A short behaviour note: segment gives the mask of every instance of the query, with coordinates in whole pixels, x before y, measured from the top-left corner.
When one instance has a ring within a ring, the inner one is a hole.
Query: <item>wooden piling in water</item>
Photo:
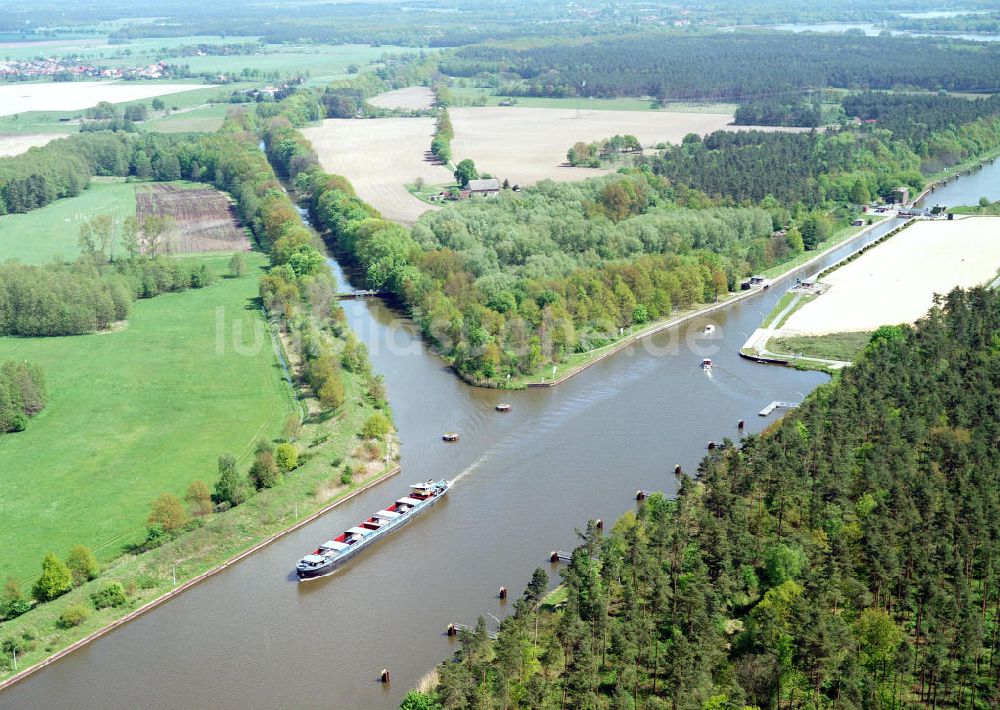
[[[380,675],[380,682],[387,684],[390,682],[390,674],[388,668],[383,668]]]
[[[500,586],[498,594],[498,598],[501,600],[506,600],[507,596],[507,588],[504,586]]]

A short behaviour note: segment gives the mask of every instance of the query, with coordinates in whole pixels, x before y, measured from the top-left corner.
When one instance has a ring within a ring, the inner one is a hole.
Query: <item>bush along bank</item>
[[[0,593],[0,683],[14,675],[15,651],[18,671],[28,670],[61,650],[98,635],[111,624],[177,589],[188,580],[205,574],[314,513],[395,471],[398,452],[382,381],[371,372],[366,350],[346,327],[335,297],[336,285],[325,269],[315,234],[303,226],[296,210],[258,146],[255,116],[241,111],[228,119],[219,133],[204,140],[215,152],[213,172],[230,186],[239,210],[271,255],[272,265],[259,286],[273,328],[279,332],[306,416],[289,415],[279,441],[234,442],[234,450],[250,449],[240,457],[222,452],[217,462],[206,462],[205,481],[197,481],[185,491],[165,491],[152,502],[144,539],[125,544],[122,554],[101,568],[87,549],[72,551],[65,560],[54,554],[45,557],[38,580],[9,580]]]

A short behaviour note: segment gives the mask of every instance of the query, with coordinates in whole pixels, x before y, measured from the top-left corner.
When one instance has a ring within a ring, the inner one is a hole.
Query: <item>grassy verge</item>
[[[815,294],[803,294],[791,309],[781,317],[780,321],[775,324],[775,328],[781,328],[795,312],[811,301],[815,300],[816,296]]]
[[[34,580],[45,552],[52,551],[62,557],[76,544],[86,544],[105,562],[118,554],[123,543],[141,540],[151,500],[165,490],[181,497],[193,480],[214,481],[217,456],[228,451],[246,461],[257,438],[274,436],[295,404],[277,366],[259,309],[249,308],[257,293],[257,278],[224,279],[208,287],[135,302],[127,327],[118,332],[67,337],[0,339],[2,357],[26,360],[43,367],[50,395],[48,405],[23,433],[5,436],[0,442],[4,473],[3,524],[0,528],[0,548],[7,551],[0,562],[0,577],[12,575],[24,584]],[[229,255],[200,259],[219,273],[226,271]],[[255,273],[265,260],[261,254],[249,254],[246,260]]]
[[[871,336],[871,332],[850,332],[848,333],[838,333],[820,336],[808,336],[774,337],[769,342],[769,350],[775,353],[797,355],[830,360],[853,361],[856,357],[867,345]]]
[[[566,602],[568,595],[568,591],[564,584],[560,584],[547,594],[541,601],[540,607],[547,610],[553,610],[560,605]]]
[[[786,292],[781,298],[772,310],[766,317],[763,322],[761,327],[769,327],[776,316],[791,302],[795,295],[790,292]]]

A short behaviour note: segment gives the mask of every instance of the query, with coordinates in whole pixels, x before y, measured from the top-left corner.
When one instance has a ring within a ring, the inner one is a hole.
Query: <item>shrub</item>
[[[100,568],[98,562],[89,548],[83,545],[78,545],[71,550],[66,560],[66,564],[72,574],[73,582],[74,586],[79,586],[85,582],[93,579],[98,575]]]
[[[221,504],[225,503],[230,507],[238,505],[246,500],[248,496],[247,484],[237,471],[235,459],[232,455],[226,454],[219,457],[218,464],[220,476],[215,485],[215,501]]]
[[[212,507],[211,494],[207,485],[202,480],[197,480],[190,485],[185,495],[185,500],[188,504],[190,514],[195,517],[209,515],[212,511]]]
[[[229,271],[231,276],[235,278],[240,278],[246,275],[247,269],[245,261],[242,254],[235,253],[229,263]]]
[[[42,573],[33,588],[33,596],[40,601],[44,602],[54,599],[68,591],[72,588],[72,574],[69,568],[51,552],[45,556],[42,565]]]
[[[113,581],[104,585],[96,592],[91,595],[91,599],[93,604],[96,609],[102,609],[108,607],[117,607],[125,605],[128,602],[124,586],[119,581]]]
[[[349,467],[348,469],[343,472],[340,477],[340,483],[346,486],[352,484],[353,476],[351,471]]]
[[[78,626],[84,622],[90,615],[90,610],[85,606],[81,604],[74,604],[65,609],[59,617],[57,624],[63,628],[69,628]]]
[[[370,416],[363,426],[362,430],[362,434],[365,438],[381,440],[387,435],[390,429],[390,423],[387,417],[379,412],[377,412]]]
[[[298,454],[296,449],[293,445],[286,443],[282,443],[276,448],[275,461],[279,469],[285,473],[295,468],[298,462]]]
[[[292,413],[287,416],[287,417],[283,427],[283,435],[287,440],[294,441],[300,435],[302,428],[302,422],[296,414]]]
[[[153,502],[151,512],[147,522],[150,528],[159,528],[170,535],[180,532],[189,521],[190,517],[179,499],[170,493],[163,493]]]
[[[273,487],[280,479],[281,472],[275,460],[274,454],[267,450],[263,450],[258,453],[249,471],[249,481],[258,489]],[[280,446],[290,446],[285,443]]]

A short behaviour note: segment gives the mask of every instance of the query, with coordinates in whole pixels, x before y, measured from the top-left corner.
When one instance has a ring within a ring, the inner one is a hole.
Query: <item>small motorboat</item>
[[[448,442],[457,442],[459,439],[459,434],[456,432],[445,432],[442,436],[443,441]]]
[[[711,358],[704,358],[701,363],[701,369],[708,371],[712,369],[713,364]]]
[[[496,411],[505,413],[510,412],[512,408],[511,404],[507,403],[498,403],[495,407]]]
[[[715,325],[713,324],[709,324],[705,326],[703,330],[703,334],[710,334],[714,333],[715,329]]]

